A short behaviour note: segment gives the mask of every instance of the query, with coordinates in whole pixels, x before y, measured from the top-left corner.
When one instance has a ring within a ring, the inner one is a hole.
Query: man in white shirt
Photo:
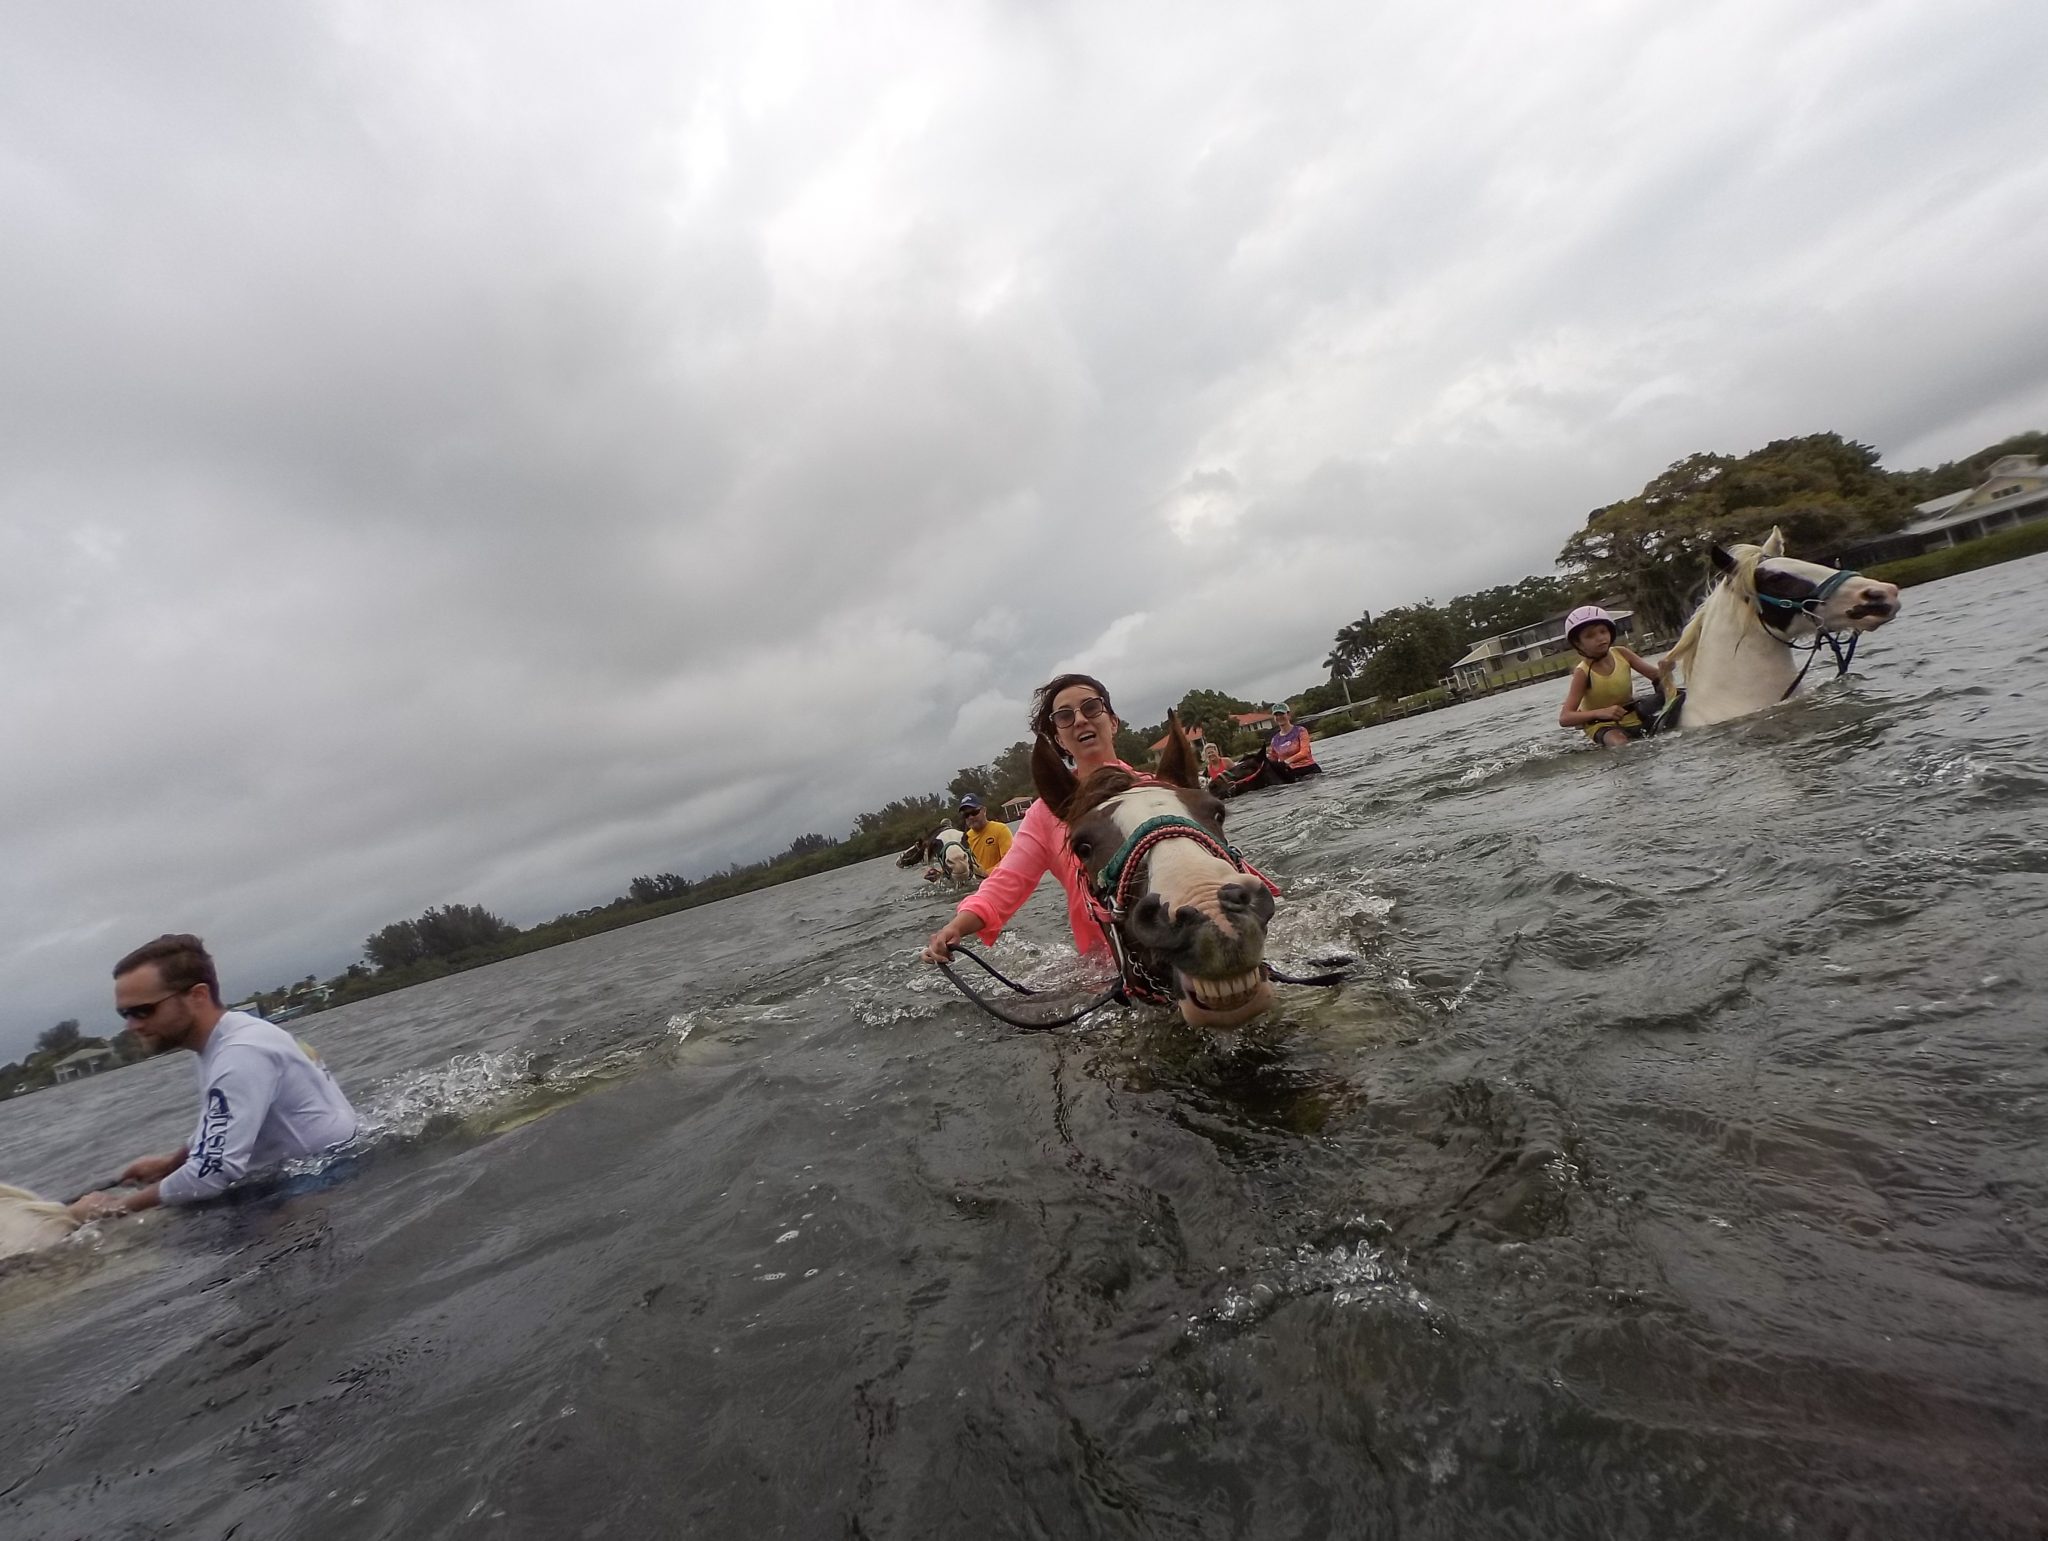
[[[155,1053],[185,1048],[199,1055],[200,1115],[191,1141],[178,1151],[135,1159],[120,1173],[120,1185],[144,1184],[126,1195],[95,1191],[74,1202],[69,1211],[82,1221],[169,1204],[190,1204],[214,1197],[250,1173],[292,1158],[318,1155],[354,1137],[358,1117],[326,1069],[288,1033],[256,1016],[221,1009],[216,967],[197,936],[166,934],[127,956],[114,969],[116,1010]]]

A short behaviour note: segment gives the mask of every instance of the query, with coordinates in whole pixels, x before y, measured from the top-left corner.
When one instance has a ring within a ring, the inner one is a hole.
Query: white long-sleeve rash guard
[[[189,1204],[212,1198],[251,1172],[293,1158],[317,1155],[351,1139],[357,1130],[357,1115],[327,1070],[283,1029],[247,1013],[224,1013],[199,1055],[198,1071],[203,1103],[186,1163],[161,1180],[157,1196],[165,1204]]]

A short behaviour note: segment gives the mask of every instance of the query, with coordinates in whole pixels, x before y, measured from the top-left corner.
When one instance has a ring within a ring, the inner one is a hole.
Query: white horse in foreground
[[[1851,639],[1888,623],[1900,610],[1897,586],[1853,572],[1784,557],[1782,533],[1775,528],[1763,545],[1737,545],[1732,552],[1714,547],[1714,561],[1722,576],[1662,661],[1668,679],[1674,666],[1682,670],[1686,695],[1677,724],[1682,730],[1706,726],[1754,713],[1789,696],[1824,643],[1833,650],[1842,671],[1848,664],[1835,638],[1846,633]]]
[[[0,1184],[0,1259],[37,1250],[67,1238],[80,1224],[63,1205],[42,1200],[25,1190]]]

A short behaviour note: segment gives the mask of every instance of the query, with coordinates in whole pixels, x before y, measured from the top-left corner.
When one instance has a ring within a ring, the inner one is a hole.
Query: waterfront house
[[[1453,664],[1451,679],[1460,691],[1485,691],[1503,682],[1503,677],[1568,651],[1564,623],[1569,611],[1563,611],[1532,625],[1473,641],[1466,654]],[[1615,617],[1618,638],[1633,632],[1633,611],[1613,601],[1602,605]]]
[[[1995,532],[2048,519],[2048,468],[2035,456],[2011,455],[1994,462],[1983,481],[1973,488],[1915,505],[1915,518],[1898,530],[1847,545],[1833,556],[1834,564],[1848,569],[1865,568],[1965,543]]]
[[[1204,727],[1200,723],[1184,729],[1185,734],[1196,752],[1198,764],[1206,741]],[[1150,752],[1156,758],[1163,752],[1171,737],[1170,733],[1164,735],[1150,746]]]
[[[118,1064],[118,1055],[114,1049],[104,1044],[82,1048],[57,1061],[52,1068],[54,1082],[62,1083],[86,1077]]]

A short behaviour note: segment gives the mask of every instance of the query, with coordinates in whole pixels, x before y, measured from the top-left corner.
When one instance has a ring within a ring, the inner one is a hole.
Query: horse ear
[[[1732,572],[1737,565],[1736,560],[1728,551],[1717,543],[1712,546],[1711,551],[1713,563],[1717,570],[1724,573]]]
[[[1158,774],[1162,780],[1184,788],[1194,788],[1200,784],[1200,774],[1195,753],[1178,719],[1177,710],[1170,709],[1167,715],[1168,741],[1162,753]]]
[[[1035,742],[1031,759],[1032,780],[1038,796],[1063,820],[1068,806],[1079,786],[1078,779],[1050,741],[1040,735]]]
[[[1784,541],[1781,528],[1775,526],[1762,544],[1761,549],[1765,557],[1778,557],[1784,555]]]

